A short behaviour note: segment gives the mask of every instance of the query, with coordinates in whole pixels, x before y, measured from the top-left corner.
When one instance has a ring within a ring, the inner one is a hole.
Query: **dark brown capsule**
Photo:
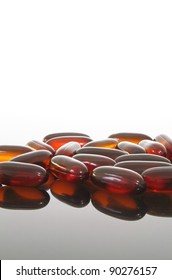
[[[107,192],[103,191],[96,191],[92,196],[92,203],[96,209],[103,213],[119,219],[131,221],[138,220],[142,218],[146,214],[146,210],[147,210],[143,201],[142,197],[139,196],[127,195],[111,194]]]
[[[170,163],[170,159],[169,161],[167,158],[160,156],[152,154],[146,154],[142,153],[144,154],[130,154],[122,155],[116,158],[116,162],[119,163],[117,162],[137,160],[152,161],[161,161]]]
[[[93,154],[106,156],[114,160],[118,157],[122,155],[126,155],[129,153],[120,150],[107,148],[95,147],[85,147],[84,145],[84,147],[76,151],[78,152],[75,153],[80,154]]]
[[[1,162],[0,165],[0,184],[15,186],[36,187],[44,183],[47,179],[47,175],[46,171],[43,167],[36,165],[27,163],[13,162],[9,162],[11,161],[7,162]]]
[[[76,207],[80,207],[78,208],[85,207],[90,201],[90,195],[88,191],[81,185],[82,186],[72,183],[70,183],[59,180],[58,180],[54,182],[54,183],[51,187],[51,193],[59,200],[71,206]]]
[[[95,147],[108,148],[115,149],[117,147],[117,143],[118,143],[115,139],[111,139],[107,138],[107,139],[95,141],[92,141],[84,145],[84,147]]]
[[[55,155],[64,155],[72,157],[73,156],[76,154],[77,150],[81,148],[80,144],[76,142],[69,142],[65,144],[60,147],[55,153]]]
[[[53,155],[55,152],[55,150],[49,145],[43,142],[35,140],[32,140],[28,142],[27,145],[28,146],[35,150],[47,150],[51,152]]]
[[[52,153],[50,151],[46,150],[36,150],[38,151],[34,151],[23,154],[15,157],[11,159],[11,161],[20,162],[36,164],[42,166],[42,167],[47,168],[49,167],[50,161],[52,157]]]
[[[89,137],[90,139],[89,135],[83,133],[73,132],[58,132],[60,133],[55,133],[46,135],[43,140],[43,142],[46,142],[51,139],[55,137],[68,136],[78,136],[76,137],[80,136]]]
[[[46,206],[49,202],[50,198],[49,194],[45,191],[41,191],[35,188],[23,187],[19,186],[21,187],[15,186],[16,187],[10,186],[5,186],[0,188],[0,207],[11,209],[38,209]]]
[[[132,142],[138,144],[140,141],[145,139],[152,140],[152,138],[145,134],[139,133],[121,132],[123,133],[118,133],[112,134],[108,137],[111,138],[113,138],[117,140],[119,142],[123,141],[127,141]]]
[[[137,144],[131,142],[125,141],[121,141],[123,142],[118,143],[117,148],[124,151],[128,152],[130,154],[142,153],[146,153],[145,149]]]
[[[145,191],[145,184],[143,179],[140,174],[134,171],[128,169],[117,167],[99,167],[95,169],[94,169],[91,176],[91,180],[96,184],[101,187],[101,188],[114,193],[121,194],[129,194],[140,193],[144,191]]]
[[[46,143],[54,148],[54,150],[57,150],[58,149],[65,144],[69,142],[75,142],[79,143],[81,147],[85,145],[87,143],[93,140],[88,137],[82,136],[62,136],[60,137],[55,137],[51,139],[49,139]]]
[[[161,156],[166,157],[167,153],[167,151],[164,145],[161,143],[151,140],[143,140],[139,142],[139,145],[143,147],[145,149],[146,153],[151,154],[153,154]]]
[[[155,141],[156,141],[164,145],[166,149],[167,153],[166,157],[171,161],[172,161],[172,139],[168,136],[164,134],[161,134],[155,137]]]
[[[115,161],[110,158],[109,158],[105,156],[100,155],[86,154],[78,154],[72,157],[84,163],[87,167],[90,174],[96,167],[103,166],[113,166],[115,165]]]
[[[57,155],[59,156],[54,156],[51,160],[50,169],[52,173],[60,179],[71,182],[76,183],[82,182],[83,181],[87,179],[89,175],[87,167],[81,162],[80,161],[70,157],[62,155]]]
[[[23,146],[11,145],[0,145],[0,162],[7,161],[14,157],[28,152],[32,151],[34,150],[30,147]]]
[[[160,161],[140,161],[142,160],[138,161],[135,160],[131,161],[125,161],[119,162],[114,165],[117,167],[126,168],[134,171],[140,174],[141,174],[146,170],[153,167],[167,166],[171,166],[172,167],[171,163],[164,162]]]

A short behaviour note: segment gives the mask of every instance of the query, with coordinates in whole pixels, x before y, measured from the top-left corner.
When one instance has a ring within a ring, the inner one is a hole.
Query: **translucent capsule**
[[[87,167],[81,162],[80,161],[70,157],[62,155],[57,155],[59,156],[54,156],[51,160],[50,169],[53,174],[60,179],[71,182],[76,183],[82,182],[83,181],[87,179],[89,175]]]
[[[160,156],[152,154],[146,154],[148,153],[144,154],[144,153],[142,154],[130,154],[122,155],[116,158],[115,160],[117,163],[123,161],[137,160],[152,161],[161,161],[170,163],[170,159],[169,161],[167,158]]]
[[[145,149],[137,144],[131,142],[125,141],[121,141],[123,142],[118,143],[118,149],[128,152],[130,154],[142,153],[146,153]]]
[[[119,162],[114,165],[117,167],[126,168],[134,171],[140,174],[141,174],[146,170],[153,167],[166,166],[170,166],[172,167],[171,163],[164,162],[160,161],[140,161],[135,160],[131,161],[125,161]]]
[[[126,155],[128,154],[127,152],[115,149],[106,148],[96,147],[85,147],[84,145],[84,147],[76,151],[78,152],[75,153],[80,154],[94,154],[106,156],[114,160],[118,157],[122,155]]]
[[[138,220],[142,218],[146,213],[146,208],[144,203],[142,197],[138,196],[128,195],[111,194],[107,192],[103,191],[97,191],[99,192],[95,192],[92,196],[92,203],[96,209],[103,213],[119,219],[131,221]]]
[[[110,158],[109,158],[105,156],[100,155],[86,154],[78,154],[72,157],[84,163],[87,167],[90,174],[96,167],[103,166],[113,166],[115,165],[115,161]]]
[[[81,208],[81,207],[85,207],[90,201],[90,195],[88,191],[82,186],[72,183],[65,182],[57,179],[51,187],[51,193],[59,200],[71,206]]]
[[[96,184],[101,187],[101,188],[114,193],[121,194],[129,194],[140,193],[144,191],[145,189],[145,184],[143,178],[139,174],[134,171],[128,169],[117,167],[108,167],[104,166],[106,167],[99,167],[93,170],[91,177],[91,180]]]
[[[36,164],[41,166],[45,168],[48,168],[50,161],[52,157],[52,153],[50,151],[46,150],[36,150],[38,151],[34,151],[23,154],[15,157],[11,159],[11,161],[20,162]]]
[[[35,150],[47,150],[51,152],[53,155],[55,152],[55,150],[49,145],[43,142],[41,142],[36,140],[32,140],[28,142],[27,145],[28,146]]]
[[[37,187],[38,189],[45,190],[49,190],[52,185],[57,179],[54,175],[49,172],[47,172],[47,178],[46,182]]]
[[[29,147],[24,146],[10,145],[0,145],[0,162],[7,161],[16,156],[19,155],[32,151],[33,151],[33,149]]]
[[[77,142],[69,142],[65,144],[60,147],[55,153],[55,155],[64,155],[72,157],[73,156],[76,154],[77,150],[81,148],[80,144]]]
[[[63,145],[69,142],[74,141],[72,142],[77,142],[79,143],[81,147],[85,145],[87,143],[93,140],[88,137],[82,136],[62,136],[60,137],[55,137],[51,139],[49,139],[46,143],[51,146],[56,150],[60,148]]]
[[[108,148],[115,149],[117,147],[117,143],[119,143],[114,139],[108,139],[107,137],[107,139],[95,141],[92,141],[84,145],[84,147],[97,147]]]
[[[157,192],[158,191],[172,191],[172,166],[164,166],[160,167],[155,167],[148,169],[142,173],[142,175],[145,181],[147,188],[153,191]]]
[[[27,163],[13,162],[1,162],[0,165],[0,184],[15,186],[35,187],[40,185],[46,181],[47,179],[47,175],[46,171],[43,167],[36,165]]]
[[[9,186],[5,186],[0,188],[0,207],[11,209],[38,209],[46,206],[49,202],[50,198],[49,194],[45,191],[41,191],[35,188],[24,187],[20,187],[16,186],[15,187]]]
[[[151,154],[153,154],[161,156],[166,157],[167,153],[167,151],[164,145],[158,142],[150,140],[143,140],[139,142],[139,145],[145,149],[146,153]]]
[[[87,134],[75,132],[58,132],[60,133],[55,133],[46,135],[43,140],[43,142],[46,142],[51,139],[55,137],[68,136],[76,136],[74,137],[78,136],[76,137],[81,136],[88,137],[90,138]]]
[[[138,144],[140,141],[145,139],[152,140],[152,138],[147,135],[141,133],[137,133],[123,132],[122,133],[118,133],[112,134],[108,137],[110,138],[114,138],[119,142],[123,141],[127,141],[132,142]]]
[[[164,145],[166,149],[167,153],[166,157],[171,161],[172,161],[172,139],[168,136],[164,134],[161,134],[155,137],[155,141],[156,141]]]

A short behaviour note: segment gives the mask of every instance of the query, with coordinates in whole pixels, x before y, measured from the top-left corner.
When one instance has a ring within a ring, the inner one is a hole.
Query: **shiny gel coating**
[[[82,162],[87,166],[89,173],[91,173],[96,167],[103,166],[113,166],[115,165],[115,161],[110,158],[109,158],[105,156],[100,155],[86,154],[78,154],[72,157]]]
[[[42,191],[35,188],[13,186],[5,186],[0,188],[0,207],[1,207],[9,209],[38,209],[44,207],[49,203],[50,197],[48,193],[47,192],[42,190]]]
[[[47,168],[49,167],[50,161],[52,157],[52,153],[50,151],[46,150],[36,150],[38,151],[34,151],[23,154],[15,157],[11,159],[11,161],[20,162],[36,164],[42,166],[42,167]]]
[[[55,137],[68,136],[78,136],[76,137],[80,136],[89,137],[90,139],[89,135],[83,133],[73,132],[58,132],[60,133],[55,133],[49,134],[44,137],[43,142],[46,142],[51,139]]]
[[[115,167],[99,167],[95,169],[94,169],[91,176],[91,180],[96,184],[106,190],[114,193],[121,194],[131,194],[140,193],[144,191],[145,191],[145,184],[143,179],[140,174],[139,174],[134,171],[125,168]]]
[[[117,167],[126,168],[134,171],[140,174],[141,174],[146,170],[153,167],[166,166],[170,166],[172,167],[171,163],[164,162],[160,161],[140,161],[135,160],[131,161],[125,161],[119,162],[114,165]]]
[[[83,146],[86,147],[97,147],[108,148],[115,149],[117,147],[117,143],[119,143],[114,139],[110,139],[109,138],[102,140],[92,141],[88,143],[85,145]]]
[[[49,190],[51,186],[57,179],[55,176],[48,171],[47,174],[47,178],[46,182],[37,187],[37,189]]]
[[[142,153],[146,153],[145,149],[137,144],[131,142],[125,141],[123,141],[119,143],[118,144],[117,148],[124,151],[128,152],[130,154]]]
[[[143,197],[145,204],[147,208],[147,214],[155,216],[166,217],[172,217],[172,192],[145,192],[144,196]]]
[[[63,145],[67,143],[72,141],[75,142],[79,143],[81,147],[85,145],[87,143],[93,140],[88,137],[82,136],[62,136],[60,137],[55,137],[51,139],[49,139],[46,143],[54,148],[54,150],[57,150],[58,149]]]
[[[127,152],[115,149],[106,148],[96,147],[84,147],[82,148],[78,150],[77,149],[77,154],[94,154],[106,156],[114,160],[118,157],[122,155],[126,155],[128,154]]]
[[[77,142],[69,142],[65,144],[60,147],[55,153],[55,155],[64,155],[72,157],[73,156],[76,154],[77,150],[81,148],[80,144]]]
[[[166,157],[167,153],[167,151],[164,145],[161,143],[151,140],[143,140],[139,142],[139,145],[143,147],[145,149],[146,153],[151,154],[153,154],[161,156]]]
[[[9,162],[1,162],[0,165],[0,184],[15,186],[36,187],[40,185],[46,181],[47,179],[47,175],[46,171],[43,167],[36,165],[27,163],[13,162],[7,161]]]
[[[51,160],[50,169],[53,174],[54,175],[58,178],[63,180],[75,183],[78,183],[83,181],[87,179],[89,175],[87,167],[81,162],[80,161],[70,157],[62,155],[56,155],[58,156],[54,156]]]
[[[112,134],[108,137],[110,138],[114,138],[119,142],[123,141],[127,141],[132,142],[138,144],[140,141],[145,139],[152,140],[152,138],[145,134],[139,133],[121,132],[123,133],[118,133]]]
[[[166,157],[171,161],[172,161],[172,139],[168,136],[164,134],[161,134],[155,137],[155,141],[156,141],[164,145],[166,149],[167,153]]]
[[[81,185],[72,183],[66,182],[60,180],[56,180],[52,186],[51,187],[51,193],[59,200],[71,206],[81,208],[81,207],[85,207],[90,201],[90,195],[88,191]]]
[[[96,191],[92,196],[92,200],[91,198],[92,203],[96,209],[103,213],[116,218],[124,220],[132,221],[141,219],[146,213],[146,208],[144,203],[142,197],[139,196],[127,195],[111,194],[105,191]]]
[[[142,175],[146,184],[147,188],[151,190],[152,191],[158,192],[159,191],[172,191],[172,166],[163,166],[161,167],[155,167],[148,169],[142,173]]]
[[[7,161],[14,157],[28,152],[33,151],[33,149],[29,147],[24,146],[10,145],[0,145],[0,162]]]
[[[167,158],[160,156],[152,154],[146,154],[148,153],[144,154],[145,153],[141,154],[130,154],[122,155],[116,158],[115,160],[117,163],[120,162],[125,161],[136,160],[153,161],[161,161],[170,163],[170,159],[169,161]]]
[[[28,142],[27,145],[28,146],[35,150],[47,150],[51,152],[53,155],[55,152],[55,150],[49,145],[43,142],[35,140],[32,140]]]

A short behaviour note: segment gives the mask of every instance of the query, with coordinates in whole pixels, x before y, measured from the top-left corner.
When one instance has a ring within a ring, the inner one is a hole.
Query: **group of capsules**
[[[50,188],[52,194],[60,200],[73,206],[80,207],[86,206],[91,199],[92,203],[98,210],[115,217],[131,220],[139,219],[147,212],[155,214],[157,210],[150,208],[158,205],[160,210],[161,215],[172,216],[172,139],[162,133],[153,139],[147,135],[139,133],[118,133],[110,135],[107,139],[93,141],[88,135],[81,133],[64,132],[51,134],[44,137],[43,141],[37,141],[33,140],[27,143],[26,146],[4,145],[0,145],[0,206],[5,208],[18,209],[31,209],[44,207],[48,204],[50,197],[47,191]]]

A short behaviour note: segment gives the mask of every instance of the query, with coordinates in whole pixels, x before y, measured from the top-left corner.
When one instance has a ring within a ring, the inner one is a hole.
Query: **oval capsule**
[[[138,220],[145,216],[147,210],[144,203],[142,198],[137,196],[113,194],[103,191],[97,191],[92,195],[92,199],[91,200],[94,207],[101,212],[110,216],[120,219],[130,221]]]
[[[160,161],[140,161],[134,160],[132,161],[125,161],[119,162],[114,165],[117,167],[126,168],[134,171],[140,174],[141,174],[146,170],[153,167],[168,166],[172,166],[171,163],[164,162]]]
[[[81,208],[81,207],[85,207],[90,201],[90,195],[88,191],[84,188],[78,184],[71,183],[62,181],[60,180],[56,180],[51,187],[51,193],[59,200],[71,206]]]
[[[76,142],[69,142],[65,144],[60,147],[55,153],[55,155],[64,155],[72,157],[73,156],[76,154],[77,150],[81,148],[80,144]]]
[[[0,188],[0,207],[6,208],[9,209],[38,209],[46,206],[49,202],[50,198],[49,194],[45,191],[41,191],[35,188],[24,187],[20,187],[16,186],[15,187],[11,186],[5,186]]]
[[[115,161],[105,156],[100,155],[86,154],[78,154],[72,157],[84,163],[87,167],[90,174],[96,167],[103,166],[113,166],[115,165]]]
[[[146,184],[147,188],[151,190],[156,192],[159,191],[172,191],[172,166],[164,166],[160,167],[155,167],[148,169],[142,173],[142,175]]]
[[[115,149],[106,148],[96,147],[85,147],[84,145],[84,147],[76,151],[78,152],[75,153],[80,154],[93,154],[106,156],[114,160],[118,157],[122,155],[126,155],[128,154],[127,152]]]
[[[91,176],[91,180],[96,184],[100,186],[101,188],[114,193],[121,194],[129,194],[140,193],[144,191],[145,191],[145,184],[143,179],[140,174],[134,171],[128,169],[117,167],[99,167],[95,169],[94,169]]]
[[[54,133],[46,135],[43,140],[43,142],[46,142],[51,139],[55,137],[68,136],[78,136],[76,137],[80,136],[89,137],[90,139],[89,135],[83,133],[73,132],[57,132],[59,133]]]
[[[117,143],[119,143],[114,139],[107,139],[109,138],[102,140],[92,141],[84,145],[84,147],[97,147],[108,148],[115,149],[117,147]]]
[[[123,142],[118,143],[117,148],[124,151],[128,152],[130,154],[142,153],[146,153],[145,149],[137,144],[131,142],[125,141],[121,141]]]
[[[70,157],[62,155],[57,155],[59,156],[54,156],[51,160],[50,169],[53,174],[60,179],[71,182],[76,183],[82,182],[83,181],[87,179],[89,175],[87,167],[81,162],[80,161]]]
[[[49,190],[52,185],[57,179],[53,174],[48,171],[47,174],[47,178],[46,182],[37,187],[37,189],[44,190]]]
[[[153,161],[161,161],[170,163],[170,159],[169,161],[167,158],[160,156],[152,154],[146,154],[148,153],[144,154],[144,153],[142,154],[130,154],[122,155],[118,157],[115,159],[116,163],[124,161],[136,160]]]
[[[108,137],[111,138],[115,138],[118,142],[118,143],[122,141],[127,141],[132,142],[136,144],[138,144],[140,141],[145,139],[152,140],[152,138],[145,134],[139,133],[123,132],[119,133],[112,134]]]
[[[168,136],[164,134],[161,134],[155,137],[155,141],[156,141],[164,145],[166,149],[167,153],[166,157],[171,161],[172,161],[172,139]]]
[[[0,145],[0,162],[7,161],[11,159],[16,156],[32,151],[33,151],[33,149],[29,147],[24,146],[12,145]]]
[[[161,143],[155,141],[149,140],[143,140],[139,142],[139,145],[145,149],[146,153],[151,154],[153,154],[161,156],[166,157],[167,153],[167,151],[164,145]]]
[[[35,150],[47,150],[51,152],[53,155],[55,152],[55,150],[49,145],[43,142],[35,140],[30,140],[32,141],[29,141],[26,145],[30,147]]]
[[[82,136],[62,136],[60,137],[55,137],[51,139],[49,139],[46,143],[51,146],[56,150],[60,148],[63,145],[67,143],[73,141],[71,142],[76,142],[80,144],[81,147],[85,145],[87,143],[93,140],[88,137]]]
[[[13,162],[9,162],[1,162],[0,165],[0,184],[15,186],[36,187],[40,185],[46,181],[47,179],[47,174],[46,170],[42,167],[37,165],[27,163]]]

